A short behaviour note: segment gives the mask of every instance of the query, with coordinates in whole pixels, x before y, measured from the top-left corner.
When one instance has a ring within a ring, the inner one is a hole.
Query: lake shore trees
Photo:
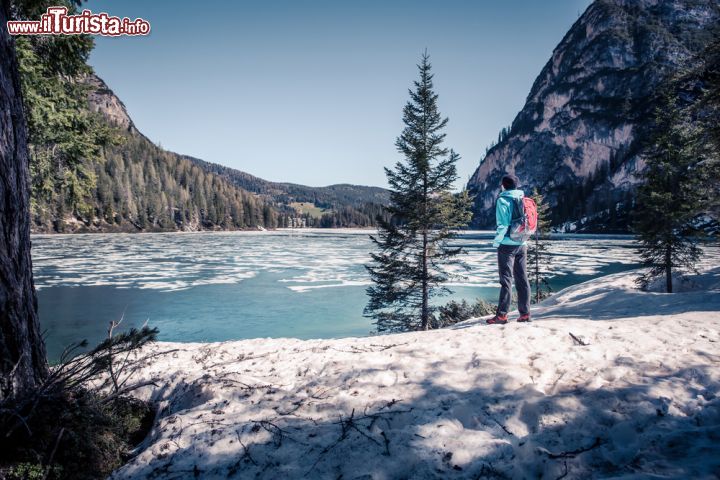
[[[369,301],[365,309],[365,315],[373,318],[379,332],[399,331],[430,328],[434,308],[430,299],[448,292],[443,285],[451,275],[450,268],[461,264],[462,248],[450,246],[448,242],[455,236],[453,230],[466,226],[470,219],[470,200],[466,192],[455,196],[451,190],[458,177],[456,167],[459,155],[443,146],[448,119],[441,116],[437,103],[438,96],[433,89],[433,78],[429,56],[424,53],[418,66],[419,77],[410,93],[410,98],[403,110],[404,129],[396,141],[397,149],[405,159],[385,170],[391,192],[391,204],[387,209],[393,219],[389,222],[379,218],[378,234],[370,237],[378,252],[371,253],[372,263],[366,266],[373,283],[367,290]]]

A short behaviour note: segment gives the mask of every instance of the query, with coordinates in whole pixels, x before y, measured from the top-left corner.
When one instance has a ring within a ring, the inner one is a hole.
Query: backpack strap
[[[512,226],[514,222],[522,217],[522,199],[510,198],[509,201],[511,201],[512,205],[511,219],[505,234],[504,237],[505,238],[509,237]]]
[[[513,208],[511,218],[511,223],[522,218],[524,209],[523,202],[523,198],[513,198]]]

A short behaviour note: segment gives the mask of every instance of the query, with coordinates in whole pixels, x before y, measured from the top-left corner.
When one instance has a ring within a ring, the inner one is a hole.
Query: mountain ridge
[[[224,230],[307,226],[330,227],[365,227],[374,225],[376,215],[382,214],[382,207],[389,199],[389,192],[382,188],[342,184],[320,187],[310,187],[293,183],[271,182],[242,171],[163,149],[138,130],[124,104],[101,77],[91,72],[78,80],[87,87],[87,108],[91,114],[100,116],[104,122],[118,132],[120,142],[105,146],[99,158],[88,158],[83,161],[85,169],[94,175],[96,182],[87,201],[93,211],[68,211],[61,198],[44,201],[38,198],[33,216],[33,233],[51,233]],[[294,203],[319,203],[315,217]]]
[[[494,223],[494,204],[502,175],[508,172],[518,174],[527,192],[537,187],[550,203],[553,225],[566,225],[569,230],[588,232],[625,232],[628,228],[628,215],[639,179],[637,174],[643,170],[642,143],[653,108],[655,92],[702,51],[713,36],[711,28],[720,21],[720,4],[712,1],[686,0],[663,2],[652,0],[595,0],[571,27],[558,45],[534,82],[524,105],[499,143],[490,148],[466,185],[475,198],[473,227],[491,227]]]
[[[204,172],[220,176],[239,188],[259,196],[265,200],[273,203],[280,213],[291,220],[281,220],[279,226],[294,226],[299,225],[324,227],[331,226],[374,226],[375,216],[382,213],[380,206],[389,203],[389,191],[381,187],[357,185],[346,183],[335,184],[322,187],[315,187],[289,182],[275,182],[263,179],[250,173],[220,164],[206,161],[193,156],[170,152],[202,168]],[[91,110],[102,114],[107,121],[133,134],[139,135],[149,142],[152,142],[136,128],[124,104],[98,75],[88,75],[86,83],[92,87],[88,98]],[[344,218],[326,219],[314,219],[309,217],[294,219],[293,213],[298,212],[291,204],[309,202],[322,209],[329,211],[328,215],[342,211]],[[348,216],[358,217],[348,222]]]
[[[389,191],[381,187],[341,183],[318,187],[289,182],[282,182],[270,181],[238,169],[220,164],[203,160],[192,156],[182,155],[184,157],[208,170],[227,178],[240,187],[257,194],[294,196],[294,201],[308,201],[304,199],[315,197],[325,197],[328,202],[336,201],[345,204],[350,204],[354,206],[359,206],[369,201],[386,205],[389,201]],[[353,195],[352,191],[360,191],[357,195]]]

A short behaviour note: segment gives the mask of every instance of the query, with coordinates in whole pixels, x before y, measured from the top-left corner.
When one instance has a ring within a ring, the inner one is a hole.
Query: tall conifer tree
[[[698,121],[701,132],[698,141],[704,155],[702,167],[708,180],[706,197],[708,201],[707,209],[716,219],[720,218],[720,121],[717,121],[720,117],[720,34],[716,36],[700,57],[701,62],[690,74],[690,79],[699,79],[704,87],[703,92],[691,112]],[[716,234],[716,239],[720,236]]]
[[[673,293],[672,275],[674,270],[696,271],[697,263],[702,253],[691,223],[707,204],[706,189],[707,178],[701,161],[702,157],[697,139],[698,131],[693,122],[686,118],[676,95],[671,87],[663,94],[661,106],[657,108],[649,145],[645,156],[647,167],[643,174],[644,184],[639,187],[634,217],[633,229],[637,233],[642,265],[650,269],[638,279],[641,286],[646,288],[653,279],[665,276],[665,292]]]
[[[404,160],[397,162],[393,169],[385,168],[391,191],[391,204],[387,211],[393,216],[389,222],[378,217],[379,233],[371,238],[379,251],[371,254],[373,263],[366,267],[374,284],[366,290],[370,299],[365,311],[366,315],[375,319],[378,332],[430,329],[433,310],[431,299],[448,291],[443,285],[450,277],[451,269],[463,264],[458,257],[464,250],[448,245],[454,234],[452,230],[467,225],[470,219],[470,200],[466,193],[454,196],[450,191],[457,178],[456,163],[460,156],[443,146],[445,135],[443,130],[449,120],[439,113],[437,103],[438,95],[434,92],[429,57],[425,52],[419,65],[419,80],[414,82],[414,90],[409,90],[410,98],[403,111],[404,129],[396,141],[397,150],[404,155]]]

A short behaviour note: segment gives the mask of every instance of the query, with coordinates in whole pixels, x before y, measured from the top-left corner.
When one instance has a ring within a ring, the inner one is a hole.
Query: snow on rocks
[[[260,339],[208,344],[155,344],[153,350],[172,352],[157,357],[139,373],[144,379],[159,378],[158,387],[147,387],[137,395],[160,403],[156,425],[134,458],[111,477],[115,479],[146,478],[325,478],[366,479],[627,477],[716,478],[720,473],[720,268],[697,277],[692,290],[671,295],[636,291],[632,273],[615,274],[566,289],[533,310],[533,323],[487,326],[479,318],[446,330],[335,340]]]

